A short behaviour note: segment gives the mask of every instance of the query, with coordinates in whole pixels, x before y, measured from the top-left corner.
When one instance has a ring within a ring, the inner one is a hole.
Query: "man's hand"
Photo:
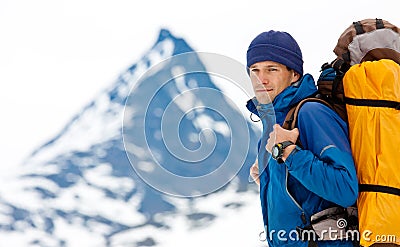
[[[272,149],[272,148],[276,143],[280,143],[284,141],[290,141],[294,143],[296,143],[297,140],[299,136],[299,132],[297,128],[295,128],[292,130],[287,130],[283,128],[278,124],[273,125],[273,131],[270,133],[269,138],[267,141],[266,149],[270,154]],[[283,153],[282,160],[283,158],[284,162],[288,155],[292,152],[295,147],[295,145],[291,145],[286,148]]]
[[[256,159],[255,163],[251,166],[250,171],[250,175],[254,181],[255,181],[257,185],[260,185],[259,175],[258,160]]]

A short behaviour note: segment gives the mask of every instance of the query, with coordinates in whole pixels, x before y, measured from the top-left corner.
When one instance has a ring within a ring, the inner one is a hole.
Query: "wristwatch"
[[[290,141],[283,141],[285,142],[278,143],[273,146],[271,152],[272,158],[278,161],[278,163],[283,163],[284,161],[282,160],[283,152],[285,148],[291,145],[294,145],[294,143]]]

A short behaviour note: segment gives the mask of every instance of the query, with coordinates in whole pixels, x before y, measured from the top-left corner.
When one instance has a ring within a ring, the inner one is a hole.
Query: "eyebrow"
[[[263,65],[257,66],[253,65],[249,67],[251,68],[249,69],[261,67],[262,68],[272,68],[279,67],[279,65]]]

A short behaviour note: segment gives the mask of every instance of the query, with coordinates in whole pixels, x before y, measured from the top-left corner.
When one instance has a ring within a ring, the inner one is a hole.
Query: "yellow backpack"
[[[400,64],[400,37],[399,30],[395,25],[380,19],[366,19],[352,24],[340,37],[334,51],[338,57],[340,67],[345,68],[342,78],[349,128],[349,136],[359,182],[359,196],[357,201],[359,225],[360,245],[367,247],[375,243],[386,244],[400,244]]]
[[[346,219],[345,233],[350,233],[352,240],[356,240],[354,245],[367,247],[375,243],[394,245],[400,245],[400,64],[400,30],[394,25],[382,19],[366,19],[354,23],[346,29],[340,37],[334,51],[337,57],[331,64],[327,63],[322,66],[322,71],[317,81],[318,95],[304,100],[290,110],[282,127],[292,130],[296,125],[298,111],[303,104],[310,101],[319,102],[332,108],[343,120],[348,122],[350,143],[359,181],[359,196],[357,201],[358,219],[352,214],[357,211],[352,207],[342,210],[335,210],[341,212],[340,217]],[[328,213],[323,217],[336,219],[337,214]],[[354,231],[357,227],[358,239],[354,239]]]
[[[375,242],[386,243],[399,243],[400,239],[400,102],[400,65],[391,60],[384,59],[377,61],[367,61],[352,66],[345,74],[343,80],[344,92],[347,97],[353,100],[352,104],[346,104],[349,128],[349,136],[359,182],[359,189],[360,193],[357,201],[359,222],[360,244],[364,246],[369,246]]]

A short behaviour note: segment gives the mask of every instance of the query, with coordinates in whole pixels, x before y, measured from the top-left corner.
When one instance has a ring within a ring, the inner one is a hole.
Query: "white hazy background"
[[[167,1],[98,0],[0,0],[0,110],[1,114],[0,141],[0,176],[5,176],[15,170],[32,151],[59,133],[68,121],[102,91],[111,86],[119,74],[139,59],[156,41],[160,28],[168,28],[175,36],[184,38],[195,50],[216,53],[231,57],[245,64],[247,46],[258,33],[271,29],[287,31],[293,35],[302,48],[306,71],[317,77],[321,64],[334,58],[333,49],[340,34],[354,21],[366,18],[382,18],[400,26],[400,16],[398,10],[398,1],[390,0],[374,1],[370,0],[356,1],[343,0],[329,1],[303,1],[293,0],[271,1],[267,0],[239,1],[218,0],[186,1],[171,0]]]

